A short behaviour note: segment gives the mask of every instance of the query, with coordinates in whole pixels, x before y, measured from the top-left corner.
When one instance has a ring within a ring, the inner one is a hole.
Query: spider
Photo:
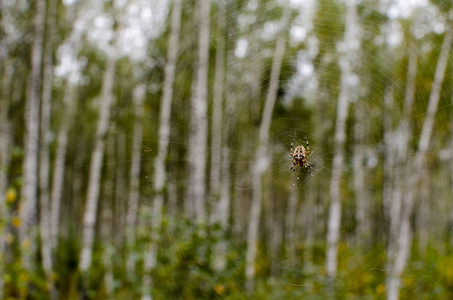
[[[295,166],[305,167],[306,169],[310,169],[312,168],[310,164],[307,160],[311,155],[309,149],[309,143],[307,139],[305,137],[306,143],[306,149],[301,145],[296,147],[294,151],[293,152],[294,138],[291,144],[291,154],[290,159],[293,159],[293,166],[291,166],[291,170],[295,171],[296,170]]]

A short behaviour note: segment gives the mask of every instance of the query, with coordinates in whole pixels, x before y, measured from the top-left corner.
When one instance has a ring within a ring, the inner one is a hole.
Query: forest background
[[[453,6],[450,0],[196,0],[105,0],[1,0],[0,11],[0,299],[153,299],[250,298],[279,299],[453,299],[453,56]],[[306,162],[294,170],[293,148],[303,144]]]

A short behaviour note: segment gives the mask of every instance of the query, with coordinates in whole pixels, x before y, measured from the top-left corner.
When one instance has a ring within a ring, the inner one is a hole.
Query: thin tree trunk
[[[230,151],[230,140],[232,137],[235,119],[237,95],[235,93],[230,96],[226,102],[224,122],[219,125],[223,126],[223,130],[219,128],[221,137],[223,141],[222,146],[221,155],[220,176],[221,180],[220,185],[220,199],[214,211],[214,223],[218,222],[220,226],[219,240],[214,249],[213,260],[214,269],[221,272],[226,266],[227,263],[226,256],[228,245],[225,236],[228,230],[228,223],[230,214],[231,198],[232,196],[230,190],[231,185],[230,168],[231,164]],[[232,54],[228,56],[228,63],[231,67],[231,71],[228,75],[227,80],[230,89],[234,87],[236,78],[233,74],[235,68],[233,67],[237,62],[234,56]],[[218,13],[224,15],[220,19],[225,17],[224,6],[220,12]],[[222,72],[225,72],[224,68],[223,53],[222,56]],[[226,50],[222,45],[222,51]]]
[[[210,0],[197,0],[198,10],[198,56],[198,60],[192,94],[191,100],[190,135],[188,154],[189,170],[191,170],[189,177],[189,183],[186,200],[189,209],[189,213],[193,220],[200,226],[200,230],[204,231],[203,227],[206,221],[205,204],[206,186],[205,188],[206,165],[207,137],[208,132],[207,115],[207,84],[209,53],[210,15]]]
[[[357,204],[356,215],[357,224],[356,231],[356,244],[363,247],[371,234],[371,225],[369,211],[369,204],[370,200],[366,192],[365,181],[365,171],[363,163],[365,156],[364,140],[365,130],[364,126],[365,118],[361,109],[359,107],[357,115],[357,122],[354,128],[354,156],[353,161],[354,177],[353,182],[356,199],[356,206]]]
[[[411,41],[410,47],[408,48],[409,60],[406,82],[405,99],[402,121],[393,135],[394,140],[391,142],[395,145],[396,155],[394,175],[394,182],[392,194],[392,201],[390,205],[390,212],[387,212],[390,218],[389,238],[387,252],[387,269],[389,270],[393,267],[394,263],[396,247],[396,241],[398,234],[401,208],[404,189],[403,183],[407,172],[405,168],[407,164],[408,149],[409,143],[409,137],[411,136],[410,117],[412,113],[412,108],[414,100],[415,90],[415,78],[417,70],[417,60],[418,54],[417,47],[414,41]]]
[[[430,206],[431,192],[430,185],[431,181],[426,180],[422,180],[420,184],[420,190],[417,211],[415,214],[416,218],[415,225],[416,223],[416,234],[418,237],[418,244],[419,254],[423,259],[426,258],[426,253],[429,237],[429,233],[431,229],[431,221]],[[429,178],[429,172],[426,170],[420,170],[421,173],[425,173],[420,178]]]
[[[7,228],[2,224],[7,224],[9,221],[9,214],[6,202],[6,196],[8,184],[8,176],[11,162],[12,138],[12,125],[9,119],[9,103],[12,81],[13,68],[10,60],[5,60],[3,63],[3,71],[1,83],[0,106],[0,225],[0,247],[1,259],[0,268],[0,299],[4,299],[4,276],[6,261],[6,240]]]
[[[90,166],[86,206],[84,211],[82,241],[82,249],[80,255],[80,264],[79,268],[83,274],[88,270],[91,265],[95,232],[98,205],[101,180],[101,172],[104,155],[105,145],[105,140],[107,135],[110,122],[110,112],[113,101],[113,87],[115,75],[115,67],[117,59],[116,54],[113,54],[108,57],[103,78],[102,95],[100,101],[100,115],[97,126],[95,146],[92,156]]]
[[[151,235],[151,242],[148,250],[145,256],[144,265],[143,288],[142,299],[152,299],[152,291],[153,287],[152,282],[151,271],[155,268],[158,250],[158,245],[160,241],[160,237],[162,214],[162,208],[164,197],[164,191],[166,180],[165,158],[167,157],[170,134],[170,124],[171,108],[173,93],[173,88],[175,77],[175,72],[178,55],[178,50],[181,21],[182,4],[182,0],[175,0],[173,4],[171,19],[171,31],[169,40],[168,55],[168,61],[165,68],[163,92],[160,116],[158,154],[155,159],[154,170],[154,189],[155,195],[153,205],[153,209]]]
[[[56,155],[54,163],[51,194],[50,231],[50,241],[52,252],[56,250],[58,242],[61,208],[61,203],[65,174],[65,168],[68,143],[69,133],[73,118],[76,112],[77,103],[76,100],[76,84],[78,75],[77,72],[71,72],[66,79],[66,85],[63,100],[63,106],[64,108],[60,120],[60,125],[57,137],[57,142]],[[78,45],[81,45],[81,36],[83,32],[79,30],[74,30],[69,38],[70,42],[70,46],[72,59],[76,59],[79,49]],[[68,11],[69,19],[73,20],[76,14],[75,10]],[[76,181],[80,180],[78,177]]]
[[[287,210],[286,221],[285,228],[286,226],[286,246],[290,265],[294,267],[296,264],[297,259],[296,256],[296,244],[295,246],[296,238],[296,217],[298,201],[298,190],[295,182],[295,178],[291,179],[290,193]]]
[[[60,223],[61,205],[61,200],[63,191],[66,157],[68,143],[69,133],[71,122],[75,112],[76,101],[75,100],[76,96],[75,87],[68,80],[66,86],[63,102],[65,108],[61,120],[62,120],[58,134],[56,156],[55,160],[52,184],[51,197],[50,230],[50,239],[52,250],[55,251],[57,247]]]
[[[453,200],[453,136],[451,136],[450,147],[450,174],[451,192],[451,197]],[[450,235],[449,240],[450,238],[450,243],[453,247],[453,201],[450,201],[450,218],[449,223]],[[453,121],[449,121],[451,122],[451,131],[453,134]],[[453,101],[453,96],[452,99]]]
[[[116,169],[116,177],[114,191],[115,189],[114,198],[113,221],[112,225],[116,233],[112,241],[113,245],[119,249],[121,249],[125,243],[125,235],[127,211],[127,195],[126,197],[127,185],[125,175],[127,172],[127,168],[125,163],[118,163]],[[116,155],[116,161],[120,162],[124,162],[127,160],[126,137],[120,126],[115,126],[116,137],[115,141]]]
[[[270,241],[269,245],[270,247],[269,251],[270,259],[270,268],[271,276],[278,277],[280,270],[280,257],[283,239],[284,226],[282,209],[279,204],[275,196],[270,191],[269,195],[273,198],[268,202],[273,202],[270,206],[272,210],[269,212],[268,217],[271,226],[270,231]],[[268,186],[270,190],[273,185],[269,184]],[[269,179],[272,180],[272,177]]]
[[[341,70],[341,87],[337,107],[337,114],[335,132],[335,151],[333,159],[332,172],[332,176],[330,186],[330,194],[331,200],[328,222],[327,245],[327,255],[326,264],[327,276],[332,283],[335,279],[337,274],[337,266],[338,246],[340,235],[341,211],[341,203],[340,194],[341,176],[343,168],[344,154],[344,145],[346,137],[346,121],[348,114],[348,102],[352,92],[348,81],[352,73],[353,52],[353,43],[357,37],[355,36],[356,30],[355,26],[357,26],[355,0],[348,0],[347,5],[346,25],[345,34],[345,51],[344,56],[340,62]]]
[[[113,263],[113,259],[115,251],[114,246],[114,239],[113,232],[117,232],[113,227],[113,216],[115,192],[115,188],[118,178],[118,171],[115,175],[115,167],[118,165],[114,162],[120,160],[115,160],[115,136],[112,134],[108,136],[106,153],[107,165],[107,173],[103,190],[103,195],[105,200],[101,204],[100,234],[102,238],[103,248],[102,258],[105,269],[104,278],[105,289],[109,299],[112,299],[114,288]]]
[[[129,191],[128,208],[126,220],[126,247],[128,250],[126,256],[127,271],[129,277],[133,277],[135,273],[135,265],[136,261],[135,256],[135,229],[139,203],[140,189],[140,169],[142,148],[143,132],[143,105],[145,98],[145,85],[140,85],[135,88],[133,97],[134,107],[135,122],[132,145],[132,157],[130,173]]]
[[[31,270],[36,249],[37,202],[38,170],[39,127],[41,78],[44,28],[44,23],[46,10],[45,5],[45,1],[36,1],[36,11],[34,19],[34,35],[31,53],[31,72],[28,84],[26,100],[25,127],[25,150],[23,164],[23,169],[24,181],[21,192],[22,198],[19,214],[22,224],[19,231],[20,241],[22,245],[22,262],[25,269]]]
[[[395,258],[394,262],[387,275],[387,299],[392,300],[398,299],[401,282],[401,276],[409,258],[412,240],[412,233],[410,221],[410,217],[413,209],[415,195],[420,178],[420,172],[410,172],[408,180],[408,190],[404,193],[400,219],[399,233],[397,239]],[[434,124],[434,119],[440,97],[441,88],[453,39],[453,32],[450,27],[446,31],[444,39],[436,68],[434,80],[432,86],[425,120],[422,129],[417,149],[409,166],[411,170],[421,170],[425,164],[426,154],[429,147],[431,137]]]
[[[269,87],[263,112],[259,135],[259,143],[256,154],[256,160],[252,174],[253,190],[247,237],[246,266],[245,265],[246,290],[249,295],[253,294],[255,277],[255,262],[258,240],[258,233],[262,200],[262,175],[267,170],[269,163],[268,153],[269,133],[274,106],[276,101],[282,62],[286,46],[286,33],[281,33],[277,40],[273,58],[273,62],[270,77]],[[282,19],[283,27],[286,30],[286,26],[289,22],[290,13],[287,7],[283,13]]]
[[[39,167],[39,184],[40,218],[41,251],[44,271],[45,271],[52,300],[57,298],[56,290],[52,278],[52,272],[53,268],[51,239],[50,206],[49,188],[50,166],[49,145],[50,141],[51,109],[52,96],[53,62],[53,48],[56,25],[57,1],[48,1],[47,31],[44,54],[43,87],[42,95],[40,132]]]
[[[223,107],[223,101],[225,70],[225,25],[226,21],[225,14],[225,4],[221,1],[218,2],[217,25],[216,58],[215,71],[213,101],[212,130],[211,165],[210,178],[211,176],[210,189],[211,197],[213,201],[217,201],[219,197],[220,187],[220,182],[222,150],[222,137]]]

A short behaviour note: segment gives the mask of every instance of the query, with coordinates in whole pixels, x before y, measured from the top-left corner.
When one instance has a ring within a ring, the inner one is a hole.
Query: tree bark
[[[65,170],[66,158],[70,128],[77,108],[76,95],[77,72],[70,72],[66,79],[66,83],[63,99],[63,106],[64,108],[60,120],[60,125],[57,136],[57,145],[53,173],[51,194],[50,221],[50,242],[52,251],[55,251],[58,245],[58,240],[60,223],[61,203],[65,174]],[[79,30],[73,30],[69,39],[72,59],[76,60],[81,42],[81,35],[84,33]],[[69,12],[70,19],[74,19],[77,12],[73,10]],[[76,181],[80,181],[79,177]]]
[[[287,253],[288,253],[288,258],[291,266],[295,266],[297,261],[296,254],[296,244],[295,246],[296,240],[296,217],[298,202],[298,190],[295,181],[294,177],[291,181],[290,193],[287,210],[286,221],[285,227],[286,227],[285,233]]]
[[[0,225],[0,262],[0,299],[4,299],[4,276],[6,261],[6,239],[7,229],[5,225],[9,222],[9,212],[6,203],[6,196],[8,185],[8,176],[10,172],[11,154],[13,140],[12,133],[12,125],[9,119],[9,102],[12,82],[13,68],[11,61],[5,60],[2,65],[2,69],[3,71],[1,81],[0,104]]]
[[[222,153],[222,134],[224,86],[225,70],[225,31],[225,4],[221,1],[218,2],[217,25],[216,56],[215,72],[213,98],[212,132],[211,160],[210,187],[211,199],[216,202],[219,200],[220,184],[221,178],[220,178],[222,162],[221,163]]]
[[[152,299],[152,282],[151,271],[155,268],[158,250],[158,245],[160,241],[160,237],[162,214],[162,208],[164,197],[164,190],[166,182],[166,177],[165,160],[168,154],[168,148],[170,136],[170,125],[171,109],[174,86],[176,63],[177,64],[180,29],[181,24],[182,0],[174,0],[171,17],[171,30],[167,55],[168,55],[168,60],[165,68],[164,81],[161,109],[160,114],[158,154],[155,159],[154,170],[154,189],[155,195],[153,205],[153,209],[151,235],[151,242],[146,254],[145,254],[143,283],[144,289],[142,295],[142,299]]]
[[[207,140],[208,129],[207,118],[207,84],[209,53],[210,15],[210,0],[197,0],[198,10],[198,60],[192,94],[191,101],[190,136],[188,153],[189,170],[191,170],[189,177],[189,183],[186,200],[189,216],[195,221],[202,231],[206,221],[205,202],[206,188],[205,184],[206,170],[206,162]]]
[[[393,134],[394,140],[391,142],[395,145],[396,155],[394,169],[394,180],[396,184],[393,186],[392,199],[390,206],[390,211],[386,213],[390,218],[389,238],[387,252],[387,270],[389,270],[393,267],[394,263],[396,247],[396,241],[398,234],[402,201],[404,190],[403,182],[407,175],[407,170],[405,169],[407,165],[407,157],[409,153],[409,137],[411,136],[410,117],[412,113],[412,108],[415,96],[415,78],[417,70],[417,61],[418,53],[415,41],[411,41],[408,51],[409,57],[406,85],[403,116],[400,124]]]
[[[269,88],[267,94],[260,127],[259,138],[259,144],[256,153],[256,160],[252,174],[252,186],[253,184],[252,201],[248,227],[247,240],[246,263],[245,269],[246,285],[246,291],[249,295],[253,294],[255,277],[255,262],[258,240],[258,231],[260,218],[262,197],[262,175],[268,169],[269,163],[268,153],[269,133],[274,106],[276,101],[282,62],[286,46],[286,33],[281,33],[277,40],[273,58],[273,62],[270,77]],[[286,8],[283,13],[282,20],[282,28],[286,29],[287,24],[289,23],[290,13],[289,8]]]
[[[365,171],[363,163],[365,156],[365,148],[364,137],[366,133],[364,122],[366,122],[365,117],[363,114],[362,107],[357,109],[357,122],[354,128],[354,138],[353,163],[354,177],[353,182],[356,199],[356,218],[357,222],[356,233],[356,244],[359,246],[364,246],[369,238],[371,233],[371,225],[369,212],[370,200],[366,191],[365,178]]]
[[[114,97],[113,92],[113,87],[115,75],[115,67],[117,59],[116,53],[108,57],[103,77],[103,83],[100,102],[100,115],[97,126],[95,146],[92,156],[90,166],[88,186],[86,206],[84,211],[82,235],[82,249],[80,255],[80,263],[79,268],[82,273],[86,273],[91,265],[95,232],[98,205],[101,180],[101,172],[104,155],[105,145],[105,140],[108,132],[110,121],[110,112]]]
[[[34,18],[34,37],[31,52],[31,72],[28,83],[26,101],[25,126],[25,138],[24,143],[25,147],[23,165],[23,169],[24,181],[21,192],[22,198],[19,214],[20,219],[22,222],[19,233],[22,250],[22,262],[25,269],[31,270],[33,262],[33,256],[37,250],[36,245],[37,206],[38,168],[39,128],[40,106],[41,99],[40,95],[42,78],[41,76],[43,45],[45,13],[46,14],[45,1],[36,1],[36,10]]]
[[[392,300],[398,299],[401,282],[401,276],[409,259],[412,240],[412,233],[410,221],[410,217],[413,209],[415,195],[420,178],[420,172],[413,172],[408,175],[408,190],[404,193],[400,219],[400,223],[396,243],[395,260],[387,275],[387,299]],[[434,124],[434,119],[440,97],[441,88],[453,39],[453,32],[449,26],[446,31],[444,39],[436,68],[434,80],[432,85],[425,119],[418,144],[417,149],[409,166],[411,170],[420,170],[425,165],[426,153],[429,147],[431,137]]]
[[[344,145],[346,137],[346,120],[348,116],[348,100],[351,96],[351,87],[348,81],[352,73],[352,64],[354,57],[353,44],[357,37],[355,36],[357,23],[356,16],[356,7],[355,0],[346,1],[347,9],[345,35],[345,50],[343,58],[340,60],[341,74],[341,84],[339,97],[337,105],[337,114],[335,130],[335,151],[333,159],[332,172],[332,176],[330,186],[330,206],[328,223],[327,244],[327,254],[326,265],[327,275],[331,283],[335,280],[337,273],[337,266],[338,246],[340,235],[341,209],[340,188],[344,157]]]
[[[48,2],[47,27],[47,32],[44,50],[43,88],[42,93],[40,133],[39,162],[39,184],[40,218],[41,251],[44,271],[45,271],[52,300],[57,298],[56,290],[52,278],[53,263],[52,258],[50,211],[49,183],[50,171],[50,157],[49,150],[50,136],[52,91],[53,71],[53,55],[54,39],[56,28],[57,1],[53,0]]]
[[[133,98],[135,110],[134,110],[135,120],[132,147],[132,157],[130,173],[129,191],[128,208],[126,220],[126,247],[128,250],[126,256],[127,271],[129,277],[133,277],[135,273],[135,265],[136,261],[134,251],[135,253],[135,228],[139,204],[140,190],[140,170],[143,134],[143,105],[145,98],[145,85],[140,85],[135,88]]]

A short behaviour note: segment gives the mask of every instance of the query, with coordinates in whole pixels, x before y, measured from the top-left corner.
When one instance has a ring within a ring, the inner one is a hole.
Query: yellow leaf
[[[379,284],[376,288],[376,293],[379,294],[384,294],[385,292],[385,285],[383,284]]]
[[[220,284],[216,284],[214,287],[215,292],[219,295],[223,295],[223,293],[224,293],[226,289],[224,285]]]
[[[18,217],[14,217],[12,220],[12,225],[17,228],[21,226],[21,219]]]
[[[10,205],[16,201],[17,197],[17,193],[15,189],[11,187],[6,191],[6,201],[8,205]]]

